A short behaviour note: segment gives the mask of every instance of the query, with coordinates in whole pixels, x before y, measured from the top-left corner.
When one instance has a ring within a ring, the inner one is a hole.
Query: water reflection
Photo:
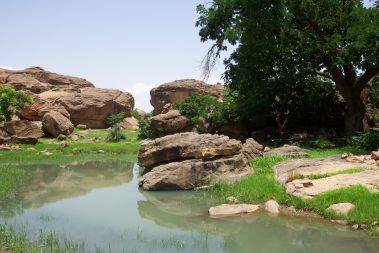
[[[272,252],[340,252],[351,253],[362,252],[369,253],[378,252],[379,240],[364,233],[354,231],[323,221],[284,217],[271,217],[262,212],[241,217],[214,219],[208,217],[207,210],[210,204],[207,195],[202,192],[146,192],[138,189],[138,166],[133,166],[132,162],[121,161],[115,162],[96,161],[79,164],[73,163],[62,166],[54,166],[42,165],[25,168],[30,179],[18,198],[19,204],[19,212],[13,212],[14,217],[7,219],[10,224],[30,225],[29,235],[33,237],[39,229],[50,230],[77,240],[84,240],[87,246],[85,252],[94,252],[94,245],[107,250],[110,246],[113,252],[213,252],[247,253]],[[0,208],[12,210],[11,206],[3,203]]]
[[[55,165],[43,164],[30,166],[26,165],[22,166],[23,174],[23,186],[13,185],[19,189],[8,189],[12,194],[12,198],[8,198],[4,200],[0,200],[0,215],[3,217],[11,217],[17,214],[21,214],[23,209],[32,208],[37,208],[47,203],[59,201],[64,199],[77,197],[88,193],[95,189],[119,185],[126,183],[131,182],[133,178],[133,174],[132,169],[135,163],[131,161],[98,161],[76,162],[60,165]]]

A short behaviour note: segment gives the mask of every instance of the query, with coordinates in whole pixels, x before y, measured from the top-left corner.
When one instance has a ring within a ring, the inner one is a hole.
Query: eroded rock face
[[[15,120],[17,121],[12,121],[5,123],[4,122],[3,130],[9,134],[9,135],[24,138],[33,138],[38,139],[44,136],[44,134],[39,124],[34,122],[23,120]]]
[[[135,131],[139,129],[139,127],[137,119],[133,117],[128,117],[124,118],[121,124],[122,128],[127,129],[125,130],[130,130]]]
[[[20,90],[27,90],[37,94],[56,88],[69,87],[75,88],[94,87],[92,83],[82,78],[75,77],[53,73],[45,70],[39,67],[32,67],[24,70],[15,70],[0,69],[0,85],[8,85],[16,89]]]
[[[43,127],[48,134],[56,138],[61,135],[67,136],[71,134],[73,132],[74,126],[68,118],[64,116],[60,113],[55,111],[52,111],[45,114],[42,120],[42,123]]]
[[[308,152],[310,152],[306,149],[301,148],[297,146],[289,145],[284,145],[284,146],[276,148],[271,149],[263,154],[265,155],[263,156],[281,156],[293,158],[300,157],[308,156]]]
[[[143,143],[139,152],[139,164],[145,167],[144,175],[140,179],[139,185],[146,190],[188,190],[222,181],[231,181],[238,180],[250,174],[251,170],[249,162],[252,156],[259,155],[261,151],[253,149],[260,145],[251,140],[243,144],[239,141],[235,140],[225,136],[206,134],[198,134],[189,132],[171,135],[160,138]]]
[[[194,93],[197,93],[209,95],[219,98],[223,95],[224,86],[219,84],[215,85],[209,85],[203,82],[192,79],[186,79],[184,80],[177,80],[169,83],[163,84],[158,87],[153,89],[150,91],[151,97],[150,103],[154,108],[154,115],[160,114],[164,111],[164,107],[168,104],[174,104],[172,103],[183,101],[187,97]]]
[[[198,134],[190,132],[182,133],[170,135],[143,143],[140,148],[138,158],[139,164],[146,168],[159,163],[168,162],[183,159],[201,159],[205,157],[210,158],[220,156],[229,156],[237,153],[241,150],[242,146],[241,142],[233,139],[229,139],[227,136],[206,134]]]
[[[91,128],[107,128],[106,118],[112,114],[115,114],[123,112],[127,117],[131,117],[134,104],[134,100],[131,94],[117,90],[111,89],[88,88],[84,88],[76,93],[70,93],[65,96],[58,99],[57,102],[65,107],[65,109],[69,112],[71,121],[76,125],[79,124],[84,124]]]
[[[170,110],[169,112],[162,114],[157,115],[152,117],[151,121],[154,126],[155,127],[160,130],[164,133],[167,134],[173,134],[177,133],[190,131],[192,127],[191,121],[186,117],[182,115],[181,114],[178,110]]]
[[[361,185],[366,187],[372,191],[379,192],[379,172],[376,165],[369,165],[364,163],[350,162],[339,157],[327,157],[329,158],[310,159],[287,161],[281,163],[273,167],[274,174],[278,181],[284,185],[289,194],[305,199],[309,199],[320,194],[333,190],[339,189],[352,186]],[[359,171],[351,173],[347,170],[359,168],[364,171]]]

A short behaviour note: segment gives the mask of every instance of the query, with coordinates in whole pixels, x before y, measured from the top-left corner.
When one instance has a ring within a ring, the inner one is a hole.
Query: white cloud
[[[141,109],[147,112],[150,112],[153,108],[150,103],[150,90],[157,86],[152,84],[138,83],[134,83],[136,84],[133,84],[127,88],[127,91],[133,95],[135,102],[135,108]]]

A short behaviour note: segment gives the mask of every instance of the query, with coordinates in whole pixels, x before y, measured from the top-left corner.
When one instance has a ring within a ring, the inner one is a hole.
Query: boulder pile
[[[56,137],[61,134],[66,135],[72,132],[73,125],[85,125],[89,128],[106,128],[106,118],[110,115],[123,112],[126,117],[131,117],[134,106],[134,100],[131,94],[117,90],[95,88],[92,83],[82,78],[75,77],[53,73],[45,70],[39,67],[32,67],[24,70],[12,70],[0,69],[0,86],[7,85],[17,90],[24,90],[27,94],[33,98],[33,104],[25,106],[23,110],[18,112],[18,117],[22,120],[10,123],[13,125],[28,125],[28,129],[34,129],[32,135],[26,134],[14,133],[9,131],[9,127],[2,127],[2,131],[7,133],[11,136],[6,136],[3,132],[0,136],[1,139],[13,137],[19,141],[26,137],[36,139],[44,135],[42,131],[37,134],[33,123],[24,123],[29,121],[38,122],[43,122],[42,126],[46,134]]]
[[[252,139],[248,139],[243,145],[240,141],[222,135],[200,134],[189,132],[170,135],[157,139],[144,142],[139,150],[138,161],[140,166],[144,167],[144,172],[140,179],[139,185],[146,190],[188,190],[209,185],[221,181],[231,181],[240,179],[250,174],[251,170],[249,164],[249,160],[254,156],[258,156],[262,155],[263,147]]]

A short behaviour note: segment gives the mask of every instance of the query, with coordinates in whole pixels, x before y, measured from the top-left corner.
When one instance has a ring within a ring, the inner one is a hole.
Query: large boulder
[[[130,130],[135,131],[139,129],[138,120],[134,117],[126,117],[126,119],[125,117],[121,123],[121,127],[127,130]]]
[[[74,126],[68,118],[63,115],[59,112],[53,111],[46,113],[43,117],[42,121],[43,129],[50,135],[56,138],[60,135],[64,135],[67,136],[71,134],[73,132]]]
[[[128,93],[113,89],[83,88],[79,92],[73,93],[67,93],[65,96],[58,98],[57,103],[63,105],[70,115],[71,122],[75,124],[84,124],[91,128],[107,128],[106,119],[110,115],[124,112],[126,117],[131,117],[134,105],[134,100],[132,95]]]
[[[190,131],[192,127],[191,121],[186,117],[182,115],[181,115],[180,111],[176,110],[170,110],[169,112],[162,114],[157,115],[152,117],[151,120],[152,123],[155,128],[160,130],[161,131],[165,134],[173,134],[177,133]]]
[[[59,88],[66,88],[68,87],[75,88],[94,87],[92,83],[82,78],[75,77],[58,74],[47,71],[39,67],[32,67],[24,70],[14,70],[0,69],[0,85],[8,85],[18,90],[27,90],[37,94],[44,92],[48,90]]]
[[[206,134],[186,133],[179,133],[148,141],[142,144],[138,155],[139,164],[145,168],[139,183],[142,188],[146,190],[188,190],[209,185],[221,181],[234,181],[242,178],[252,173],[249,164],[250,157],[260,154],[261,150],[255,150],[253,146],[257,147],[255,142],[249,141],[244,144],[237,140],[231,139],[225,136]]]
[[[209,95],[219,98],[221,98],[224,90],[224,86],[220,84],[214,85],[209,85],[203,82],[192,79],[186,79],[182,80],[178,80],[168,83],[163,84],[155,88],[150,91],[151,98],[150,102],[154,109],[154,115],[160,114],[164,111],[164,107],[168,104],[173,104],[176,102],[181,102],[187,97],[194,93],[197,93]]]
[[[8,134],[12,136],[16,136],[22,138],[33,138],[38,139],[44,136],[44,134],[41,128],[40,124],[39,124],[35,122],[24,120],[14,120],[16,121],[12,121],[4,123],[3,127],[3,131],[7,132]]]
[[[42,94],[46,95],[43,93],[39,95],[34,95],[33,98],[33,103],[31,104],[26,104],[22,110],[18,112],[18,116],[22,119],[24,119],[34,121],[42,121],[43,116],[47,113],[53,111],[59,112],[60,113],[67,118],[71,117],[70,116],[70,115],[63,105],[58,104],[56,103],[52,100],[47,97],[44,98]],[[45,92],[49,94],[52,92]]]

